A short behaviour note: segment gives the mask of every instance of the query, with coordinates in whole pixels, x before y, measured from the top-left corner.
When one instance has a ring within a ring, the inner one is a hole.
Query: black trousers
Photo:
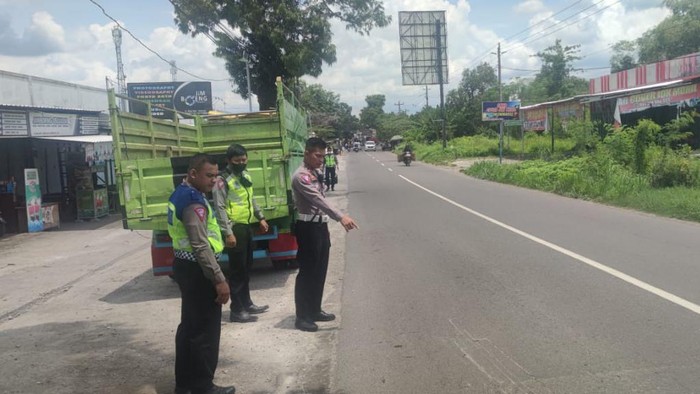
[[[327,187],[333,187],[337,182],[336,167],[325,167],[325,178],[324,176],[325,183]]]
[[[221,325],[221,306],[215,302],[216,296],[216,290],[211,281],[205,277],[199,265],[195,262],[174,258],[174,277],[180,288],[182,301],[181,308],[181,321],[177,329],[176,338],[176,350],[175,373],[177,387],[186,388],[196,392],[203,392],[211,388],[218,362]]]
[[[321,311],[321,305],[329,259],[330,239],[327,223],[317,223],[297,221],[295,225],[295,233],[298,245],[297,258],[299,269],[295,284],[296,317],[310,320]]]
[[[231,293],[231,311],[239,312],[253,304],[250,294],[249,282],[250,280],[250,272],[253,262],[253,232],[251,226],[247,224],[234,224],[232,230],[237,242],[235,248],[226,248],[229,261],[229,270],[228,281]]]

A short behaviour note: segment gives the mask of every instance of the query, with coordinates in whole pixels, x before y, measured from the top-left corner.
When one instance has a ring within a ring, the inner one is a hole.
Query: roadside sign
[[[503,122],[506,127],[511,126],[522,126],[523,122],[520,120],[507,120]]]

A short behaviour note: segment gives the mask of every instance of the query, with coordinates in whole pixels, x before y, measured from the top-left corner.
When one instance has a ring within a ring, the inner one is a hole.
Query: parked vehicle
[[[376,145],[374,141],[366,141],[365,144],[365,151],[376,151]]]
[[[109,98],[117,182],[124,228],[136,230],[153,230],[151,251],[154,275],[168,275],[172,273],[173,251],[170,237],[167,232],[167,204],[170,194],[185,176],[190,155],[204,152],[211,155],[219,162],[220,169],[226,165],[225,151],[234,140],[248,148],[248,171],[253,179],[255,199],[271,227],[268,233],[255,235],[254,258],[270,258],[276,267],[286,266],[297,256],[296,240],[290,231],[294,213],[291,197],[291,176],[303,160],[304,145],[308,134],[306,114],[291,103],[297,102],[278,77],[277,82],[277,110],[251,113],[195,116],[193,126],[180,121],[154,118],[150,112],[145,116],[117,110],[117,98],[138,101],[109,92]],[[227,262],[226,254],[222,254],[221,262]]]

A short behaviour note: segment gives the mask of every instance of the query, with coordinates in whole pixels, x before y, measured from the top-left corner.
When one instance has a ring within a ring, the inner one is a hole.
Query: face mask
[[[234,173],[239,174],[246,170],[247,166],[247,164],[231,164],[231,167]]]

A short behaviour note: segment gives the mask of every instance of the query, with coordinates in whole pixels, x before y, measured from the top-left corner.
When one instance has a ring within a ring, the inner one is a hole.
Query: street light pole
[[[247,88],[248,96],[249,112],[252,112],[252,96],[250,80],[249,61],[247,54],[247,53],[244,52],[244,59],[243,59],[245,62],[246,72]]]

